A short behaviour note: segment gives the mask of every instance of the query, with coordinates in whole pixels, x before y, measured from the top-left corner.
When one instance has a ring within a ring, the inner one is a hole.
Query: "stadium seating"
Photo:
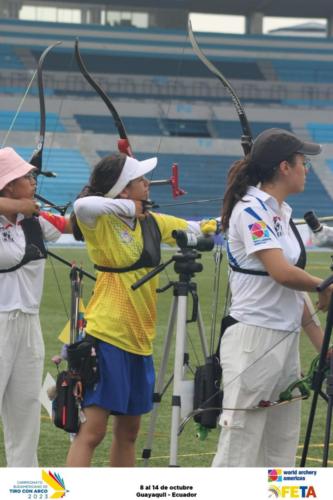
[[[305,213],[310,210],[315,211],[318,216],[324,216],[330,214],[332,211],[332,199],[320,181],[314,169],[310,169],[307,176],[306,185],[304,192],[289,197],[287,201],[293,208],[293,217],[302,218]]]
[[[33,112],[25,112],[21,111],[17,116],[13,125],[13,130],[20,131],[39,131],[40,115],[39,111]],[[61,121],[59,115],[55,113],[47,113],[46,118],[46,124],[47,130],[51,131],[64,132],[65,128]],[[10,126],[15,116],[16,111],[0,111],[0,130],[7,130]]]
[[[241,127],[239,121],[215,120],[211,121],[213,127],[216,132],[217,136],[222,138],[229,139],[237,139],[241,136],[242,132]],[[292,131],[291,123],[287,122],[273,122],[267,121],[263,122],[251,121],[251,124],[250,124],[253,137],[255,137],[264,130],[268,128],[283,128],[287,130]]]
[[[43,170],[48,171],[52,171],[58,175],[54,178],[46,178],[42,176],[38,177],[37,192],[57,205],[63,205],[70,201],[74,200],[88,180],[90,172],[90,167],[80,152],[76,150],[56,148],[44,149],[43,160]],[[13,146],[20,155],[28,160],[31,157],[32,149]]]
[[[153,187],[150,195],[160,203],[161,211],[190,218],[219,215],[228,167],[240,154],[239,141],[242,131],[229,95],[190,49],[185,31],[179,31],[55,23],[47,23],[0,19],[2,42],[0,50],[0,95],[2,106],[0,113],[0,130],[7,131],[13,118],[17,94],[24,94],[24,85],[42,52],[52,41],[63,40],[63,44],[49,54],[45,62],[47,109],[63,111],[47,113],[47,130],[60,132],[52,150],[45,150],[45,168],[59,173],[56,179],[39,178],[43,195],[60,204],[73,200],[89,176],[89,164],[95,162],[97,153],[108,154],[104,134],[118,135],[114,123],[92,89],[83,80],[73,56],[73,45],[76,34],[80,37],[82,55],[87,67],[110,96],[121,102],[122,117],[129,136],[133,135],[136,157],[143,158],[155,154],[160,136],[164,136],[163,154],[157,153],[160,161],[152,179],[170,178],[172,161],[179,161],[181,185],[189,194],[172,200],[170,186]],[[302,217],[305,211],[313,209],[323,216],[331,213],[333,190],[333,146],[333,128],[330,115],[332,104],[330,85],[333,81],[332,40],[311,39],[304,37],[256,36],[198,33],[199,44],[207,55],[237,89],[248,116],[253,136],[257,136],[263,129],[277,126],[293,131],[305,139],[312,139],[328,146],[323,151],[328,159],[327,168],[322,161],[321,170],[310,172],[305,193],[290,198],[296,217]],[[38,90],[35,84],[27,97],[29,111],[21,111],[16,121],[11,141],[27,159],[32,149],[21,146],[32,144],[32,133],[39,130]],[[205,200],[219,198],[209,202],[189,204],[190,200]],[[218,151],[229,152],[222,156]]]
[[[239,121],[217,120],[210,120],[208,125],[208,120],[192,119],[161,118],[159,121],[155,118],[123,117],[123,121],[128,134],[155,136],[162,135],[166,135],[174,137],[219,137],[227,139],[238,139],[242,133]],[[116,133],[116,129],[113,121],[110,116],[89,115],[75,114],[74,117],[80,127],[84,131],[91,131],[98,134]],[[266,128],[277,127],[292,131],[291,123],[287,122],[275,122],[263,121],[263,122],[251,121],[251,128],[254,138]]]
[[[24,66],[19,57],[16,55],[15,50],[11,45],[1,43],[0,48],[0,68],[3,69],[12,69],[12,70],[24,68]]]
[[[98,133],[107,134],[116,132],[116,128],[113,120],[111,116],[92,115],[78,114],[74,114],[74,117],[80,127],[84,131],[91,131],[98,134]],[[162,133],[156,118],[124,117],[123,121],[128,134],[153,135],[159,135]]]
[[[227,173],[231,164],[239,158],[235,156],[209,155],[205,156],[193,155],[178,155],[160,154],[158,165],[150,178],[153,180],[170,178],[171,172],[171,166],[174,161],[179,165],[180,184],[187,192],[186,196],[179,197],[173,200],[171,196],[171,190],[169,186],[153,186],[151,190],[151,197],[159,203],[162,212],[189,218],[197,218],[214,217],[220,215],[221,208]],[[327,215],[328,207],[332,207],[332,200],[314,171],[310,170],[308,175],[305,192],[292,196],[287,201],[293,206],[293,216],[300,219],[310,208],[320,215]],[[147,158],[150,153],[141,153],[137,155],[139,159]],[[109,151],[97,151],[101,157],[106,156]],[[199,203],[186,203],[194,200],[204,200]]]
[[[333,83],[333,63],[314,60],[302,60],[301,58],[302,54],[300,54],[300,60],[280,60],[272,61],[272,64],[276,72],[277,78],[282,81],[308,82],[319,83]]]
[[[308,123],[307,126],[309,133],[314,141],[316,141],[320,143],[332,143],[333,141],[333,124],[327,123]]]
[[[161,121],[163,126],[165,130],[166,135],[174,136],[191,137],[210,137],[211,135],[207,127],[207,120],[196,120],[174,119],[162,119]]]

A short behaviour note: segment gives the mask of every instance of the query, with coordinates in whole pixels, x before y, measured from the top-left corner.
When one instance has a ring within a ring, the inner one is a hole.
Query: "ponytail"
[[[75,214],[74,210],[73,210],[70,215],[70,219],[72,227],[73,237],[74,235],[75,240],[80,241],[84,241],[84,237],[78,224],[76,215]],[[76,198],[77,199],[84,197],[91,196],[103,196],[102,194],[94,192],[91,186],[86,184]]]
[[[257,172],[250,168],[248,158],[243,158],[243,159],[236,161],[231,167],[228,173],[226,190],[224,195],[221,219],[222,227],[222,231],[226,231],[229,226],[229,221],[233,209],[236,203],[242,199],[246,193],[249,186],[258,184],[259,180]]]
[[[248,156],[235,162],[231,167],[228,173],[226,190],[224,195],[221,219],[222,232],[228,230],[230,217],[235,204],[243,198],[247,191],[249,186],[256,186],[259,182],[263,184],[272,181],[278,176],[279,170],[279,162],[269,164],[265,164],[258,161],[256,163],[250,162],[250,157]],[[296,154],[292,154],[284,160],[294,166],[296,159]]]
[[[113,186],[117,181],[120,175],[126,160],[126,155],[122,153],[118,153],[106,157],[100,160],[95,166],[91,174],[88,185],[84,186],[76,199],[89,196],[104,196]],[[74,211],[70,214],[74,238],[79,241],[84,241],[84,238],[77,221]]]

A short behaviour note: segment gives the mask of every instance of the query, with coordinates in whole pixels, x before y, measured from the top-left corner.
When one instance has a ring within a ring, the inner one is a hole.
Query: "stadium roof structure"
[[[324,24],[323,23],[315,22],[308,22],[304,23],[298,24],[292,26],[284,27],[282,27],[275,29],[270,30],[269,33],[276,33],[288,31],[295,33],[319,33],[323,34],[326,33],[326,28]]]
[[[167,0],[160,2],[152,0],[70,0],[66,4],[86,4],[90,6],[95,6],[99,5],[105,8],[109,5],[114,10],[123,10],[134,9],[139,11],[147,9],[161,9],[166,10],[171,9],[192,12],[226,14],[248,16],[257,12],[265,16],[315,18],[333,18],[333,9],[332,0],[318,0],[314,1],[296,0],[222,0]],[[57,2],[53,0],[38,0],[36,4],[56,4]]]

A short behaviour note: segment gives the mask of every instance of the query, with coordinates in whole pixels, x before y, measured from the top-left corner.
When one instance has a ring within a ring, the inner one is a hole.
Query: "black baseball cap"
[[[296,153],[307,155],[319,155],[322,149],[321,145],[316,143],[302,141],[302,140],[292,133],[286,130],[277,128],[272,128],[264,131],[257,136],[253,143],[249,158],[251,164],[262,165],[276,165],[290,157],[292,155]]]

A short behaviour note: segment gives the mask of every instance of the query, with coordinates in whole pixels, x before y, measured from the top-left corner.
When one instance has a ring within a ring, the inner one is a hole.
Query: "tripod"
[[[158,410],[162,397],[173,379],[173,386],[170,445],[170,459],[169,466],[177,466],[178,442],[178,432],[181,416],[181,411],[184,406],[186,397],[184,392],[189,385],[189,381],[185,377],[190,357],[186,351],[186,324],[190,322],[197,322],[202,351],[206,360],[208,353],[208,347],[204,332],[204,327],[197,292],[197,284],[190,280],[196,272],[201,272],[203,268],[201,263],[195,261],[202,256],[194,249],[182,249],[180,254],[174,255],[169,261],[160,265],[131,287],[135,289],[161,271],[172,262],[175,262],[174,269],[179,276],[179,280],[170,283],[157,292],[162,292],[173,286],[173,299],[170,311],[166,336],[164,342],[161,364],[157,378],[153,400],[154,404],[150,419],[148,434],[142,457],[146,467],[151,454],[153,438],[156,425]],[[163,387],[170,352],[172,336],[176,325],[174,371],[172,377],[164,388]],[[191,319],[187,320],[187,307],[189,294],[193,298],[193,306]]]
[[[330,363],[328,373],[326,368],[327,364],[326,360],[329,347],[333,323],[333,294],[331,297],[327,314],[324,337],[320,354],[318,366],[314,374],[312,385],[314,391],[308,421],[300,466],[303,467],[305,466],[316,410],[319,395],[328,402],[327,409],[322,467],[327,467],[331,429],[333,402],[333,357],[330,355]],[[322,282],[317,288],[318,292],[325,290],[329,285],[333,283],[333,275]],[[322,385],[327,372],[327,380],[326,395],[322,389]]]

